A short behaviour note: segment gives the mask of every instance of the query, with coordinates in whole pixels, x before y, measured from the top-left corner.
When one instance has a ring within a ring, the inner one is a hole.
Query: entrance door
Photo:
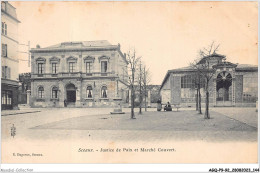
[[[67,91],[67,102],[76,102],[76,91]]]
[[[216,98],[217,106],[232,106],[232,78],[230,73],[224,71],[224,72],[219,73],[217,77],[217,88],[216,86],[217,92],[217,96]]]
[[[70,103],[74,103],[73,104],[76,102],[76,88],[74,84],[68,84],[66,88],[67,100],[68,104]]]

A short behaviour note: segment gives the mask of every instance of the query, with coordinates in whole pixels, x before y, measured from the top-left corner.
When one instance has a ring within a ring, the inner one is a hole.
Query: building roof
[[[46,47],[47,48],[55,48],[70,47],[78,48],[83,47],[100,47],[109,46],[113,45],[106,40],[98,40],[96,41],[90,41],[74,42],[64,42],[50,46]]]
[[[17,19],[16,8],[11,5],[8,1],[2,1],[1,4],[1,12],[7,16],[11,18],[17,22],[19,23],[21,22]]]
[[[244,64],[238,64],[236,68],[237,71],[258,71],[258,65]]]
[[[126,63],[128,63],[126,59],[126,55],[121,52],[120,48],[120,44],[116,45],[113,45],[106,40],[99,40],[95,41],[86,41],[68,42],[64,42],[50,46],[42,48],[33,48],[29,51],[32,53],[54,52],[58,52],[75,51],[105,51],[110,50],[117,51],[121,56]]]
[[[169,70],[168,70],[164,78],[160,87],[160,91],[161,89],[162,88],[164,84],[167,80],[170,74],[171,73],[175,73],[190,72],[197,70],[191,67],[192,66],[189,66],[185,67],[175,69]],[[257,65],[243,64],[237,64],[236,69],[236,71],[258,71],[258,67]]]
[[[225,58],[226,56],[219,54],[218,54],[214,52],[214,53],[207,56],[204,56],[198,63],[198,64],[203,63],[204,63],[205,60],[212,57],[217,57],[221,59]]]

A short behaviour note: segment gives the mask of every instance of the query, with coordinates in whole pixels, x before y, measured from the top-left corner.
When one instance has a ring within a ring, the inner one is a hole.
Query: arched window
[[[106,86],[102,86],[101,91],[101,98],[107,98],[107,87]]]
[[[52,90],[52,97],[53,99],[57,99],[58,97],[58,88],[57,87],[53,87]]]
[[[92,98],[92,86],[88,86],[87,89],[87,98]]]
[[[44,88],[42,86],[38,88],[38,97],[40,98],[44,98]]]

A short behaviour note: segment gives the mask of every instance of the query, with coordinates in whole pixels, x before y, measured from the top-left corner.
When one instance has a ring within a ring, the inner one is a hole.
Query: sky
[[[218,53],[226,56],[227,60],[233,63],[250,64],[258,65],[258,6],[257,2],[198,2],[191,1],[187,2],[55,2],[47,1],[43,2],[21,1],[11,2],[11,4],[16,7],[17,17],[21,22],[19,25],[19,42],[22,44],[30,41],[31,48],[35,48],[38,43],[42,47],[50,46],[61,42],[72,41],[108,40],[112,44],[116,45],[120,43],[122,52],[125,53],[130,49],[135,48],[138,56],[142,56],[143,63],[150,70],[151,76],[151,84],[161,84],[164,77],[168,70],[188,66],[198,55],[199,50],[209,46],[213,41],[220,45]],[[19,68],[19,73],[31,71],[26,61],[20,61]],[[27,59],[27,54],[20,54],[20,59]],[[20,46],[20,51],[26,50],[26,46]]]

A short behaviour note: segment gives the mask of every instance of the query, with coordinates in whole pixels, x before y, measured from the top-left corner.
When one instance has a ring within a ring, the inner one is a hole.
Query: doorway
[[[76,88],[74,84],[68,84],[66,88],[67,100],[68,103],[75,103],[76,101]]]
[[[216,82],[217,82],[216,86],[217,94],[216,100],[217,104],[217,106],[232,106],[232,78],[231,74],[225,71],[222,72],[218,74]]]

